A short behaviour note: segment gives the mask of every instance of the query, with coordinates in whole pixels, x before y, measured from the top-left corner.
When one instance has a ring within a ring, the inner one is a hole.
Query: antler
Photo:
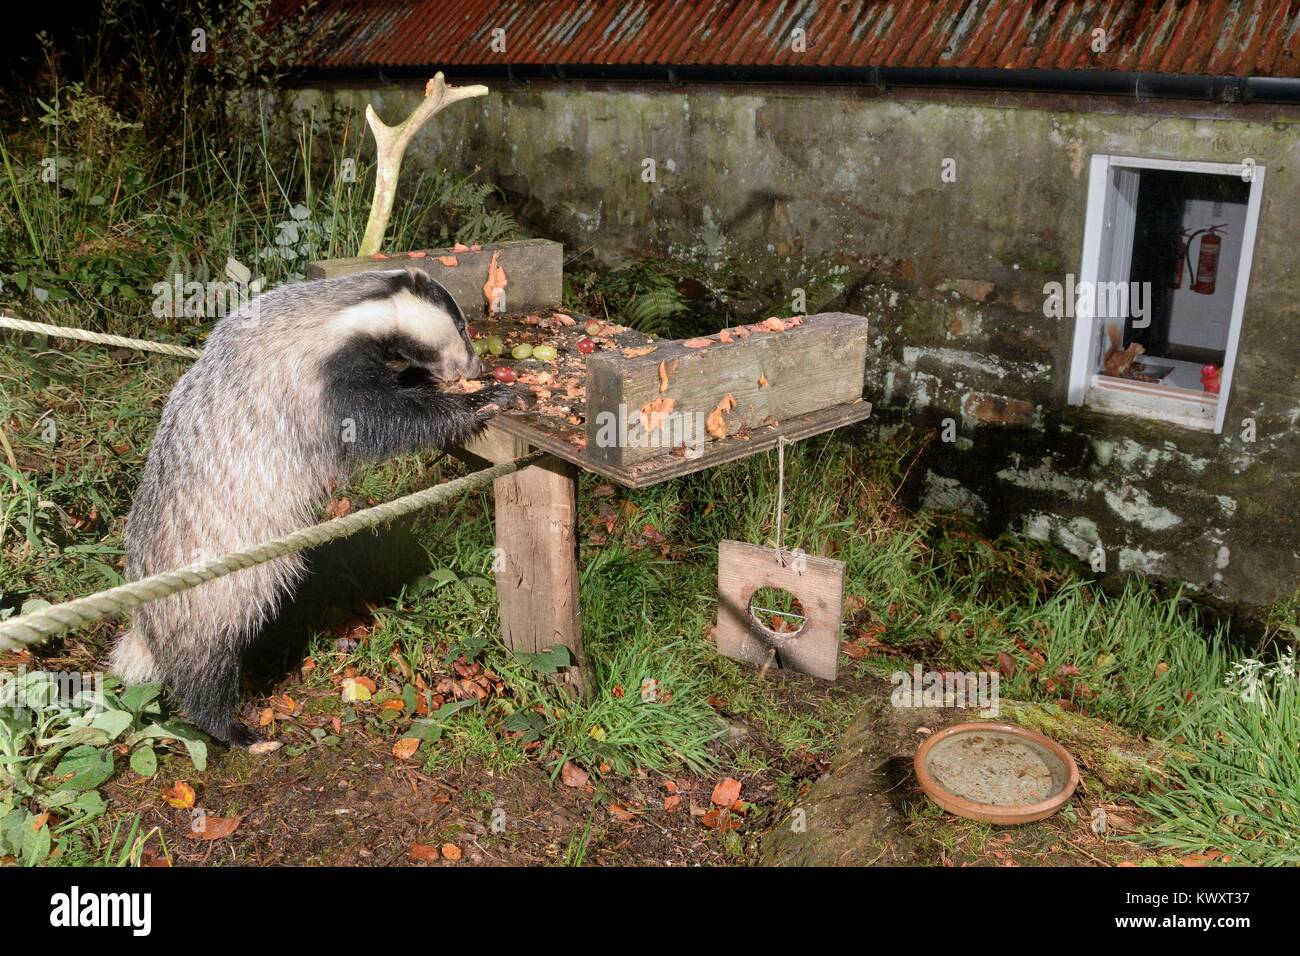
[[[400,167],[407,146],[415,134],[431,116],[458,100],[488,95],[489,89],[482,85],[455,87],[448,86],[441,71],[426,83],[424,100],[406,119],[396,126],[389,126],[383,123],[369,104],[366,108],[366,118],[377,144],[377,164],[375,190],[367,226],[358,254],[362,256],[372,255],[380,250],[393,205]]]

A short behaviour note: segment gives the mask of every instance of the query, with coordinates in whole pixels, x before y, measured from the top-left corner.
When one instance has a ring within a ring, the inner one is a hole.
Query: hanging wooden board
[[[719,543],[718,583],[719,607],[715,638],[719,654],[759,666],[766,662],[770,648],[775,648],[778,665],[828,680],[836,679],[843,605],[844,563],[830,558],[802,555],[796,560],[787,552],[784,566],[774,550],[743,542],[724,540]],[[749,609],[754,594],[764,586],[790,592],[800,601],[806,621],[797,633],[777,634],[756,620]]]

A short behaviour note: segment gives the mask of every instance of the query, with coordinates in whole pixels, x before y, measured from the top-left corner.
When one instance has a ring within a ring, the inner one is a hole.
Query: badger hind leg
[[[142,628],[138,626],[119,638],[110,655],[110,670],[131,685],[161,680],[175,699],[188,713],[194,724],[214,739],[224,742],[235,742],[243,728],[233,718],[238,699],[240,667],[237,650],[226,656],[220,647],[209,648],[209,652],[201,657],[175,651],[180,648],[203,647],[189,628],[181,627],[160,650],[160,655],[156,658]],[[239,745],[255,742],[256,737]]]
[[[241,724],[235,716],[239,701],[241,663],[239,650],[234,642],[223,642],[204,658],[178,658],[161,665],[163,676],[171,692],[196,726],[215,740],[232,746],[245,747],[261,739]]]
[[[148,683],[159,679],[159,672],[148,644],[139,630],[129,630],[121,636],[111,651],[109,661],[110,671],[120,677],[128,685]]]

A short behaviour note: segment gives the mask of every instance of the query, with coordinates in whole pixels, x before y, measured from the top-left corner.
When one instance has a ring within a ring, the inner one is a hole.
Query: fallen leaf
[[[247,748],[249,753],[255,755],[265,755],[279,750],[283,745],[282,741],[263,740],[252,744]]]
[[[402,760],[410,759],[415,754],[419,747],[421,742],[419,738],[402,738],[392,747],[392,752],[395,757]]]
[[[635,821],[637,815],[618,804],[610,804],[608,807],[609,813],[617,820],[621,822],[630,822]]]
[[[729,813],[726,809],[719,807],[714,807],[699,818],[699,822],[706,827],[712,829],[717,829],[721,832],[727,832],[741,829],[743,823]]]
[[[589,774],[580,767],[570,761],[566,761],[562,767],[561,772],[561,779],[564,785],[574,788],[578,788],[585,787],[589,782]]]
[[[347,498],[341,498],[337,499],[331,499],[327,504],[325,510],[326,516],[331,519],[335,519],[340,518],[348,514],[351,510],[351,500]]]
[[[197,829],[193,828],[186,835],[191,839],[207,841],[212,841],[226,838],[233,834],[239,826],[242,820],[242,816],[228,817],[218,817],[204,814],[200,821],[201,827]]]
[[[370,700],[373,692],[358,678],[346,678],[341,683],[342,696],[345,701],[354,702],[362,702]]]
[[[1013,677],[1016,671],[1016,667],[1014,659],[1007,652],[998,652],[997,657],[1000,671],[1003,676],[1007,678]]]
[[[438,847],[432,845],[416,843],[411,846],[408,851],[408,856],[412,859],[422,862],[433,862],[440,859],[440,855]]]
[[[1162,661],[1156,665],[1154,672],[1156,677],[1162,677],[1169,669],[1169,663]]]
[[[727,777],[716,784],[711,797],[711,803],[723,807],[729,807],[739,799],[742,787],[741,783],[733,778]]]
[[[194,806],[196,797],[193,787],[184,781],[177,781],[172,786],[164,788],[162,793],[165,800],[170,806],[180,809],[187,809]]]
[[[683,799],[680,795],[674,794],[665,797],[663,802],[664,810],[668,812],[674,812],[680,809]]]

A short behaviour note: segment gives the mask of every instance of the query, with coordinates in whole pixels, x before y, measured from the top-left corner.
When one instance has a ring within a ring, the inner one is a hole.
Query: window
[[[1242,164],[1190,162],[1094,155],[1091,161],[1083,254],[1077,287],[1067,284],[1065,293],[1076,319],[1068,397],[1070,403],[1222,432],[1242,322],[1265,171],[1248,159]]]

